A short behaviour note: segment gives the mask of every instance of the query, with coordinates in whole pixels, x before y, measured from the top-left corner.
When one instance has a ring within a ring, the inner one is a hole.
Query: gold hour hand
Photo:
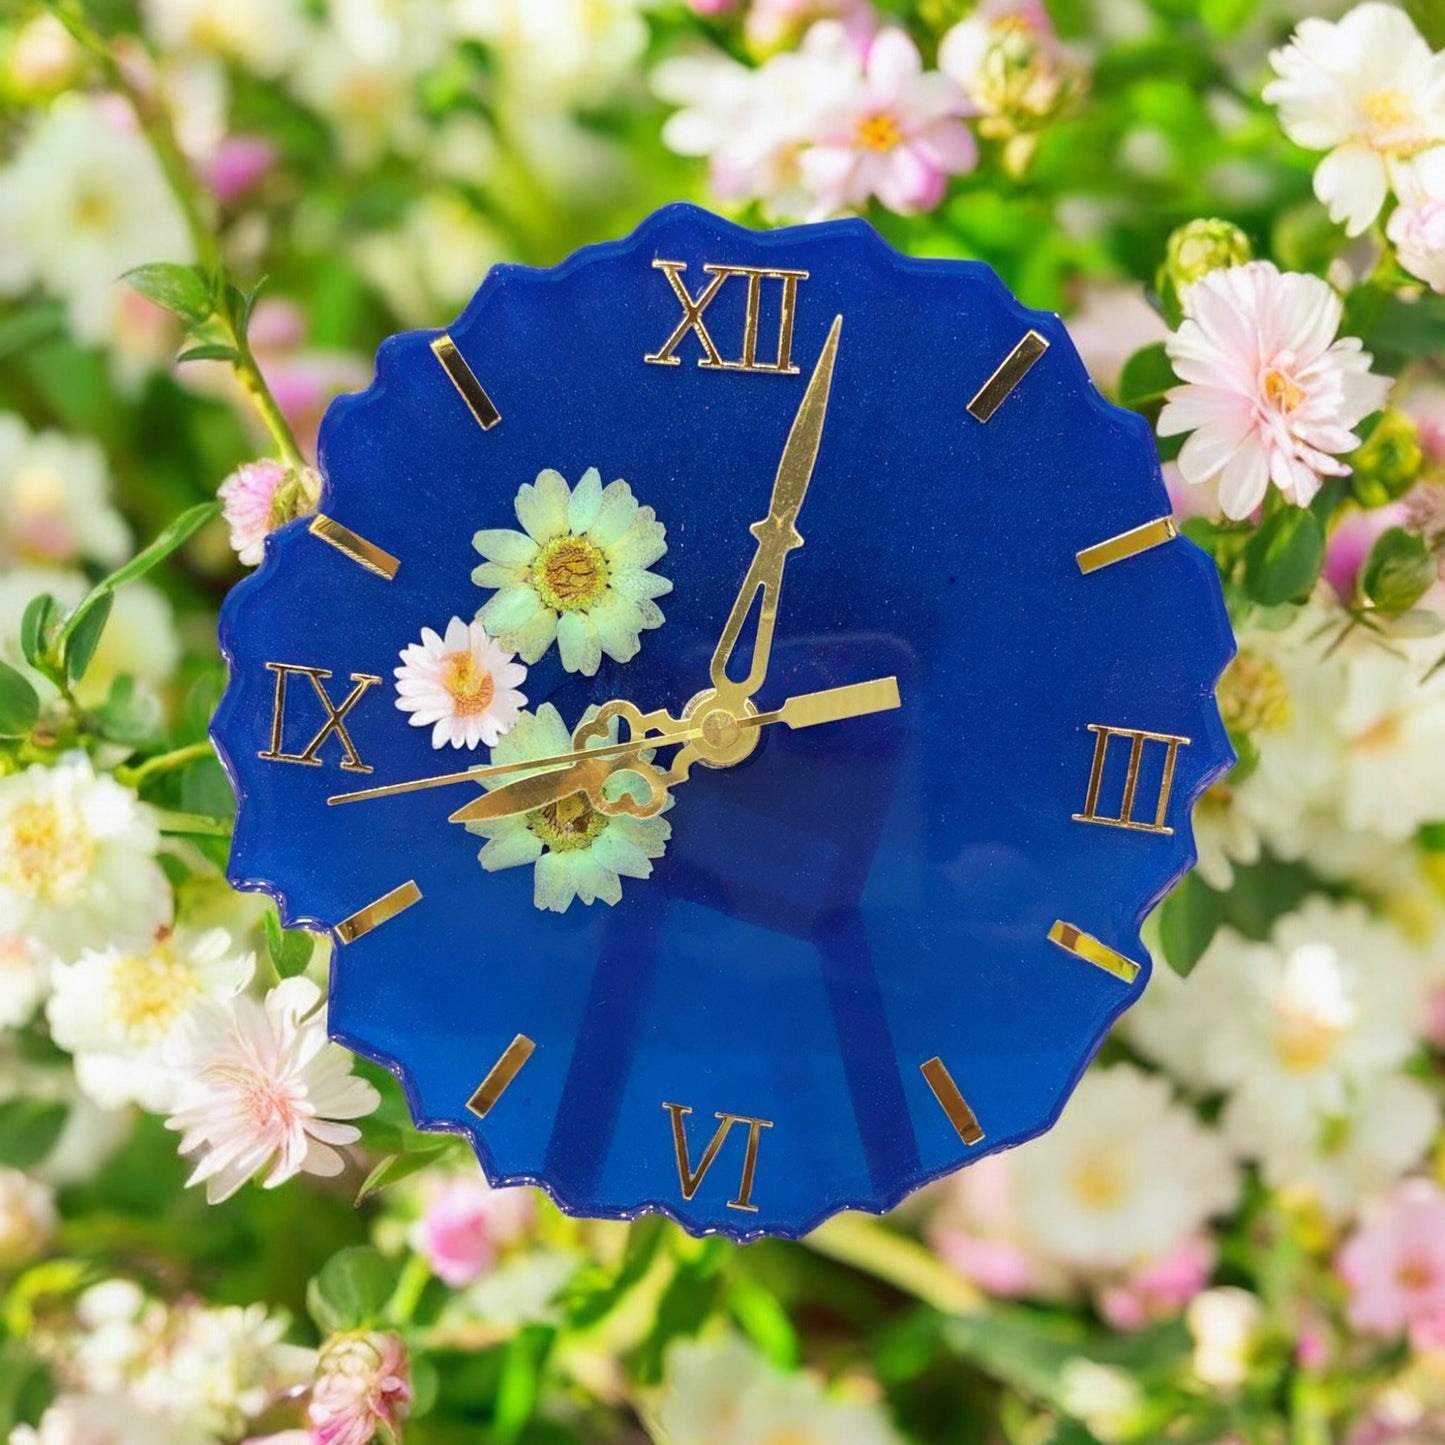
[[[819,451],[842,322],[841,314],[833,322],[791,428],[776,475],[768,517],[749,528],[757,541],[756,551],[723,630],[710,666],[710,677],[719,702],[736,713],[758,689],[766,677],[784,567],[789,553],[804,544],[796,524]],[[760,591],[761,596],[749,670],[746,678],[734,683],[726,670]]]

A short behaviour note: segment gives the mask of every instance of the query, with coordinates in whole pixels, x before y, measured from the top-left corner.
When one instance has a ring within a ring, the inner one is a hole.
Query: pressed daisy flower
[[[1220,505],[1227,516],[1242,520],[1261,504],[1271,481],[1295,505],[1308,505],[1326,475],[1347,476],[1350,468],[1337,457],[1360,444],[1351,428],[1383,404],[1391,380],[1369,372],[1372,359],[1356,337],[1336,337],[1343,312],[1338,294],[1318,276],[1281,272],[1269,262],[1254,262],[1212,271],[1187,289],[1184,299],[1186,318],[1165,344],[1175,372],[1184,384],[1170,390],[1156,426],[1161,437],[1190,431],[1178,458],[1179,473],[1191,485],[1218,480]]]
[[[206,1182],[209,1203],[227,1199],[263,1168],[270,1168],[263,1185],[272,1189],[300,1172],[328,1176],[340,1173],[344,1162],[334,1146],[352,1143],[361,1136],[356,1126],[332,1121],[359,1118],[375,1110],[380,1100],[372,1084],[351,1075],[351,1056],[328,1040],[320,990],[309,979],[288,978],[271,990],[263,1004],[245,995],[228,1000],[204,999],[193,1008],[165,1047],[166,1060],[174,1072],[174,1104],[166,1127],[182,1132],[180,1153],[202,1155],[187,1184]]]
[[[442,638],[431,628],[422,628],[421,644],[411,644],[399,654],[403,665],[395,669],[398,708],[411,714],[411,726],[433,726],[432,747],[475,748],[481,743],[491,747],[512,727],[527,698],[513,689],[525,679],[526,669],[513,661],[514,652],[504,650],[490,637],[479,620],[468,624],[453,616]]]
[[[652,873],[652,860],[663,855],[671,828],[661,815],[645,818],[606,815],[596,811],[581,792],[524,815],[468,825],[469,830],[489,840],[478,857],[487,872],[535,863],[534,904],[538,909],[565,912],[575,897],[589,905],[599,899],[613,905],[621,899],[621,877],[646,878]],[[514,728],[492,751],[493,764],[523,762],[570,751],[572,738],[552,704],[544,704],[535,714],[521,713]],[[605,788],[612,798],[627,792],[627,775],[621,772],[611,778]],[[529,775],[521,770],[497,779],[493,786]]]
[[[505,529],[478,531],[473,542],[486,561],[472,572],[474,583],[497,591],[478,613],[478,620],[501,645],[534,664],[556,639],[565,670],[595,675],[603,654],[624,663],[639,652],[641,631],[660,627],[664,618],[654,599],[671,591],[672,582],[646,570],[666,552],[665,530],[650,507],[639,507],[627,483],[619,478],[603,489],[597,468],[589,468],[573,490],[558,471],[547,469],[519,489],[514,507],[525,532]]]

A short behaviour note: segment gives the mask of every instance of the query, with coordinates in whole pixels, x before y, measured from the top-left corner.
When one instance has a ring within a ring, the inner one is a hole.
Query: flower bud
[[[1189,222],[1175,229],[1168,238],[1163,273],[1178,292],[1215,270],[1243,264],[1252,259],[1252,249],[1247,236],[1238,226],[1226,220],[1201,218]]]
[[[408,1411],[412,1396],[408,1358],[401,1338],[392,1332],[349,1331],[334,1335],[321,1347],[307,1415],[315,1445],[369,1445],[379,1432],[386,1439],[399,1438],[399,1426]]]
[[[1382,413],[1364,441],[1348,459],[1353,469],[1350,484],[1352,493],[1362,507],[1375,508],[1401,497],[1414,485],[1423,467],[1424,457],[1416,422],[1399,408],[1389,407]]]
[[[308,515],[315,510],[320,494],[320,477],[311,467],[289,468],[279,461],[267,459],[243,464],[222,482],[218,494],[223,503],[223,515],[229,526],[231,543],[241,562],[247,565],[259,565],[264,555],[264,538],[271,531],[300,516]]]

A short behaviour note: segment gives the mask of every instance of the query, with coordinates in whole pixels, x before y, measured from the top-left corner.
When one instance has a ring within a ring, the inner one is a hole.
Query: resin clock
[[[230,679],[212,731],[239,798],[231,880],[274,896],[287,923],[333,933],[330,1027],[337,1040],[398,1074],[419,1127],[468,1134],[492,1182],[540,1184],[569,1212],[619,1219],[658,1209],[693,1231],[798,1236],[840,1209],[885,1210],[921,1184],[1048,1128],[1112,1022],[1147,983],[1140,921],[1193,860],[1190,805],[1232,760],[1212,691],[1233,645],[1213,564],[1176,531],[1148,425],[1100,398],[1057,317],[1024,309],[984,264],[904,258],[859,219],[758,234],[680,204],[550,270],[497,266],[454,325],[385,342],[370,389],[334,402],[321,429],[321,510],[271,535],[264,564],[226,600],[221,626]]]

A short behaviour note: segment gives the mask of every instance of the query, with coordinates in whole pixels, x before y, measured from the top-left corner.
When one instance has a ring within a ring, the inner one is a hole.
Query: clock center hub
[[[682,717],[700,728],[700,735],[692,742],[700,762],[709,767],[722,768],[733,766],[751,754],[759,740],[759,728],[742,726],[741,717],[756,715],[756,708],[749,702],[743,703],[741,712],[719,703],[717,691],[710,689],[696,695],[684,708]]]

